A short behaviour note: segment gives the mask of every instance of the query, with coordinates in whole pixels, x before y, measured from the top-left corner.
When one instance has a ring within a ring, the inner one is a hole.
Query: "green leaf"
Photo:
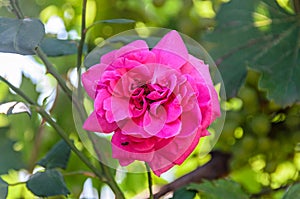
[[[8,193],[8,185],[1,177],[0,179],[0,195],[2,198],[6,198],[6,197]]]
[[[6,132],[9,129],[7,128],[0,128],[0,174],[5,174],[11,169],[19,170],[19,169],[23,168],[24,164],[23,165],[22,155],[21,153],[14,150],[13,147],[16,142],[9,139],[5,136]]]
[[[131,23],[135,23],[135,20],[121,18],[119,19],[113,19],[101,20],[94,22],[97,23],[103,23],[118,24],[124,24]]]
[[[262,74],[259,84],[260,89],[265,90],[268,98],[283,106],[290,105],[297,101],[300,101],[300,81],[299,77],[300,73],[300,69],[299,65],[300,59],[299,54],[300,32],[299,17],[288,14],[278,6],[275,0],[257,0],[247,1],[233,0],[222,6],[216,18],[218,24],[213,32],[206,35],[206,47],[218,64],[225,83],[227,95],[230,97],[235,96],[239,88],[242,84],[246,75],[246,68],[250,67],[258,71]]]
[[[37,164],[42,166],[46,168],[46,169],[59,168],[66,169],[70,155],[71,151],[70,147],[68,146],[64,140],[61,140],[55,145],[53,147],[46,155],[45,157],[40,160]]]
[[[35,54],[35,49],[39,44],[43,38],[45,33],[44,27],[42,23],[37,19],[32,19],[28,18],[24,19],[18,19],[6,18],[0,17],[0,52],[12,53],[16,53],[24,55],[31,55]]]
[[[28,113],[29,116],[31,116],[31,112],[29,107],[24,103],[22,102],[18,102],[15,101],[11,102],[0,104],[0,113],[8,115],[22,113]]]
[[[193,199],[195,196],[197,192],[193,190],[189,190],[185,187],[182,187],[184,188],[181,188],[175,191],[173,195],[172,199]]]
[[[292,185],[294,186],[289,187],[287,191],[284,195],[282,199],[289,199],[296,198],[300,198],[300,183],[296,184]]]
[[[54,57],[67,55],[76,54],[77,52],[77,42],[72,40],[61,40],[54,38],[44,38],[41,43],[41,45],[40,45],[46,55],[50,57]]]
[[[37,196],[44,197],[54,196],[61,195],[66,195],[70,194],[70,193],[65,184],[63,177],[61,173],[55,170],[47,170],[44,172],[40,172],[33,174],[30,178],[26,183],[27,188],[34,194]]]
[[[242,189],[240,185],[234,181],[221,179],[220,180],[212,181],[204,181],[203,183],[199,184],[195,184],[193,183],[188,186],[187,189],[199,191],[201,198],[210,199],[221,199],[219,198],[226,199],[231,199],[235,198],[242,199],[248,199],[249,197]]]

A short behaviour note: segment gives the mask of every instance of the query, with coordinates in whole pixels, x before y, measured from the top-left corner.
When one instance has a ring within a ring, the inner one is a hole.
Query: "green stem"
[[[78,96],[77,96],[80,102],[81,102],[83,98],[82,94],[81,79],[81,69],[83,52],[84,44],[87,30],[86,29],[86,10],[87,0],[82,0],[82,9],[81,28],[81,38],[79,42],[77,56],[77,63],[78,83],[78,87],[77,92],[78,90]],[[108,181],[107,183],[108,183],[111,189],[112,189],[116,196],[116,198],[120,199],[125,198],[122,191],[121,191],[112,174],[108,166],[105,165],[99,161],[100,166],[102,170]],[[99,154],[96,148],[95,151],[99,159],[101,160],[101,154]],[[81,106],[79,107],[83,107],[82,103]]]
[[[73,143],[69,140],[68,136],[60,126],[56,124],[56,123],[46,111],[41,107],[29,98],[19,89],[15,87],[3,78],[1,76],[1,79],[10,86],[12,90],[13,90],[26,100],[30,104],[36,107],[36,111],[51,125],[66,142],[78,157],[99,177],[99,179],[108,184],[115,194],[117,199],[123,199],[125,198],[122,191],[120,189],[110,171],[108,167],[99,162],[101,167],[103,171],[101,172],[96,168],[92,165],[86,156],[77,149]],[[38,46],[35,50],[37,54],[46,66],[48,72],[55,78],[62,89],[67,95],[69,99],[73,102],[77,110],[79,111],[81,120],[84,121],[84,118],[86,118],[86,112],[84,111],[83,104],[79,102],[76,98],[72,99],[72,92],[67,86],[64,79],[60,75],[56,70],[52,63],[48,59],[44,52]],[[79,75],[78,88],[78,96],[82,100],[80,78],[83,49],[85,38],[86,32],[85,28],[86,8],[87,0],[83,0],[82,15],[82,27],[81,34],[82,34],[80,42],[78,49],[77,66],[77,70]],[[24,18],[24,16],[19,8],[18,4],[18,0],[10,0],[13,10],[17,17],[20,19]]]
[[[46,67],[47,68],[47,72],[51,74],[58,82],[58,83],[62,89],[67,95],[70,100],[72,101],[72,92],[67,86],[64,79],[62,78],[53,65],[48,59],[48,58],[45,53],[44,53],[40,47],[37,47],[35,50],[35,51],[37,55],[42,61]]]
[[[46,67],[48,73],[50,73],[57,81],[62,90],[65,92],[71,102],[72,100],[75,107],[77,111],[78,110],[80,117],[80,118],[83,122],[85,120],[83,119],[87,117],[86,113],[83,108],[83,106],[78,99],[79,98],[74,97],[73,99],[72,94],[72,92],[67,86],[64,79],[61,76],[57,71],[53,65],[49,60],[47,56],[42,50],[39,46],[35,50],[35,51],[37,55],[42,61]]]
[[[32,100],[21,90],[12,85],[12,84],[3,77],[0,74],[0,80],[4,82],[6,84],[14,91],[19,95],[26,101],[31,105],[35,105],[36,103]]]
[[[83,100],[82,88],[81,81],[81,68],[82,62],[83,50],[86,34],[86,29],[85,31],[86,25],[86,10],[87,0],[83,0],[82,3],[82,10],[81,27],[81,36],[78,47],[77,52],[77,72],[78,76],[77,93],[77,99],[80,99],[77,101],[82,102]],[[83,107],[83,105],[81,102],[80,106]]]
[[[18,0],[10,0],[10,6],[11,4],[12,12],[18,17],[16,18],[23,19],[24,17],[24,16],[19,7],[19,5]]]
[[[79,72],[81,67],[82,61],[83,49],[85,40],[86,32],[86,8],[87,0],[83,0],[82,3],[82,10],[81,27],[81,38],[79,42],[78,48],[77,59],[77,71]]]
[[[151,170],[148,164],[145,162],[146,169],[147,171],[148,183],[149,195],[149,199],[154,199],[152,188],[152,183]]]
[[[102,173],[95,167],[91,164],[89,160],[82,152],[78,150],[71,140],[69,138],[67,134],[51,117],[45,110],[27,96],[23,91],[18,88],[14,86],[4,78],[0,75],[0,80],[7,84],[11,89],[19,95],[25,100],[33,107],[35,107],[35,109],[45,120],[50,125],[55,129],[60,136],[69,146],[76,155],[96,174],[98,178],[107,183],[107,179],[103,177]]]

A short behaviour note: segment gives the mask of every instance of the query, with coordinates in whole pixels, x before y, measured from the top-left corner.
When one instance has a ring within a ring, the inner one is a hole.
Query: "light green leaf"
[[[77,52],[77,42],[72,40],[61,40],[54,38],[44,38],[41,43],[40,45],[46,55],[50,57],[54,57],[67,55],[76,54]]]
[[[230,180],[220,179],[221,180],[209,181],[204,181],[204,182],[200,184],[196,184],[192,183],[186,188],[190,190],[195,190],[199,192],[201,197],[202,199],[202,197],[206,199],[221,199],[219,198],[226,199],[231,199],[235,198],[242,199],[247,199],[250,197],[244,192],[239,184],[235,182]]]
[[[70,194],[70,193],[65,184],[63,177],[61,173],[55,170],[47,170],[44,172],[40,172],[33,174],[30,178],[26,183],[27,188],[34,194],[37,196],[44,197],[54,196],[61,195],[66,195]]]
[[[37,164],[42,166],[46,168],[46,169],[59,168],[66,169],[68,161],[70,156],[71,150],[64,140],[61,140],[55,145],[53,147],[46,155],[45,157],[40,160]]]
[[[6,197],[8,193],[8,185],[4,180],[3,182],[2,178],[0,178],[0,196],[4,198],[6,198]]]
[[[300,183],[296,184],[292,185],[294,186],[289,187],[286,193],[284,194],[283,199],[287,199],[300,198]]]
[[[300,69],[299,65],[300,59],[299,54],[300,32],[299,17],[287,13],[281,8],[277,4],[275,0],[257,0],[247,1],[233,0],[222,6],[216,18],[218,24],[213,32],[206,35],[205,39],[207,48],[219,66],[222,75],[225,83],[227,95],[231,97],[235,95],[245,79],[246,73],[246,68],[250,67],[258,71],[262,74],[259,84],[260,89],[265,90],[268,98],[283,106],[290,105],[297,101],[300,101],[300,81],[299,77],[300,73]]]
[[[25,19],[16,19],[0,17],[0,52],[12,53],[16,53],[24,55],[31,55],[35,54],[35,49],[39,44],[43,38],[45,33],[44,27],[40,20],[27,18]]]
[[[4,114],[8,115],[22,113],[26,113],[30,116],[31,116],[31,112],[29,107],[24,103],[23,102],[19,102],[13,101],[14,102],[9,102],[1,104],[0,105],[0,114]]]

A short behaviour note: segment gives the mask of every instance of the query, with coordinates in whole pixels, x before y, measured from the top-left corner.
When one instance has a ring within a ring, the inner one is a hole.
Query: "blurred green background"
[[[286,107],[281,107],[273,101],[267,100],[265,92],[257,88],[260,74],[252,70],[248,70],[246,80],[236,96],[223,103],[223,108],[227,110],[226,120],[222,134],[215,148],[232,154],[229,178],[239,182],[247,193],[253,194],[265,191],[261,198],[281,198],[285,190],[280,188],[299,181],[300,159],[300,105],[296,104]],[[226,0],[88,0],[87,7],[87,27],[97,20],[121,18],[132,19],[137,23],[125,24],[97,24],[87,33],[87,50],[93,49],[98,43],[111,36],[128,29],[151,26],[175,29],[193,38],[201,44],[206,44],[203,35],[208,31],[212,31],[217,23],[215,18],[222,3],[229,2]],[[0,173],[3,179],[11,183],[19,182],[21,173],[32,172],[35,167],[35,163],[42,158],[60,138],[49,125],[43,125],[39,116],[34,111],[31,119],[25,114],[6,116],[0,114]],[[80,34],[81,16],[81,0],[20,0],[20,7],[26,17],[39,18],[45,25],[53,15],[61,18],[65,26],[65,38],[78,39]],[[53,107],[50,111],[57,123],[64,127],[79,149],[85,151],[78,137],[72,116],[72,105],[58,88],[56,99]],[[63,172],[66,183],[72,194],[69,198],[78,198],[82,190],[84,181],[89,177],[88,173],[69,176],[69,172],[88,170],[73,153],[72,155],[67,170]],[[129,173],[116,177],[127,197],[131,197],[145,190],[147,186],[146,174],[133,174]],[[207,161],[207,157],[201,158],[194,154],[181,166],[174,169],[169,177],[155,178],[155,184],[160,185],[166,184],[170,180],[183,175],[193,170]],[[71,55],[50,59],[65,78],[76,65],[76,55]],[[9,198],[33,198],[31,194],[23,184],[9,187]],[[27,78],[23,76],[21,89],[34,99],[38,98],[35,85]],[[20,99],[9,91],[8,87],[0,81],[0,103]],[[0,0],[0,16],[15,17],[6,8],[8,0]],[[293,12],[289,1],[280,1],[280,4],[286,11]],[[99,192],[103,184],[93,179],[93,185]],[[211,46],[205,46],[209,52]]]

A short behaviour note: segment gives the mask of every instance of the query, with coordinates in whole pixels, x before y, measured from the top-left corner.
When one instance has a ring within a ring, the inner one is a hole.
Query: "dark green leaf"
[[[2,178],[0,178],[0,194],[1,198],[6,198],[8,191],[8,185],[4,180],[3,182]]]
[[[0,17],[0,52],[12,53],[16,53],[24,55],[30,55],[35,54],[35,49],[39,44],[43,38],[45,33],[44,27],[42,23],[37,19],[32,19],[28,18],[24,19],[16,19],[6,18]]]
[[[246,68],[250,67],[262,73],[262,75],[259,83],[259,87],[267,92],[267,97],[272,100],[281,105],[286,106],[300,100],[300,81],[299,77],[300,73],[300,66],[299,68],[300,57],[298,56],[300,39],[299,34],[300,27],[298,21],[298,16],[289,15],[277,5],[276,1],[272,0],[259,0],[245,1],[233,0],[222,6],[217,16],[218,25],[212,33],[206,35],[207,47],[218,64],[225,83],[227,95],[230,97],[234,96],[243,82],[246,74]]]
[[[284,194],[283,199],[287,199],[300,198],[300,183],[299,183],[297,184],[296,184],[288,188],[287,192]]]
[[[34,194],[37,196],[44,197],[54,196],[61,195],[67,195],[70,193],[65,184],[63,177],[60,172],[59,172],[55,170],[47,170],[44,172],[40,172],[33,174],[30,178],[26,183],[27,188]]]
[[[231,199],[235,198],[242,199],[248,199],[249,197],[242,189],[240,185],[234,181],[221,179],[220,180],[212,181],[204,181],[203,183],[199,184],[192,184],[187,187],[188,188],[186,189],[199,191],[201,198],[210,199],[221,199],[219,198],[226,199]]]
[[[13,147],[15,143],[15,141],[13,141],[7,138],[5,135],[8,128],[0,128],[0,174],[5,174],[11,169],[19,170],[19,169],[23,168],[22,154],[21,153],[14,150]]]
[[[193,199],[195,196],[197,192],[193,190],[189,190],[185,188],[187,187],[182,187],[184,188],[181,188],[175,191],[173,196],[172,199]]]
[[[13,114],[24,113],[24,112],[29,114],[29,116],[31,116],[31,112],[28,106],[22,102],[18,102],[14,101],[12,102],[11,102],[0,104],[0,115],[1,113],[4,114],[9,115]]]
[[[67,55],[76,54],[77,52],[77,45],[76,41],[70,40],[61,40],[54,38],[44,38],[41,43],[41,45],[40,45],[46,55],[52,57],[62,56]]]
[[[40,160],[37,164],[42,166],[46,168],[46,169],[59,168],[66,169],[68,161],[70,156],[71,150],[64,140],[61,140],[55,145],[53,147],[46,155],[43,159]]]

